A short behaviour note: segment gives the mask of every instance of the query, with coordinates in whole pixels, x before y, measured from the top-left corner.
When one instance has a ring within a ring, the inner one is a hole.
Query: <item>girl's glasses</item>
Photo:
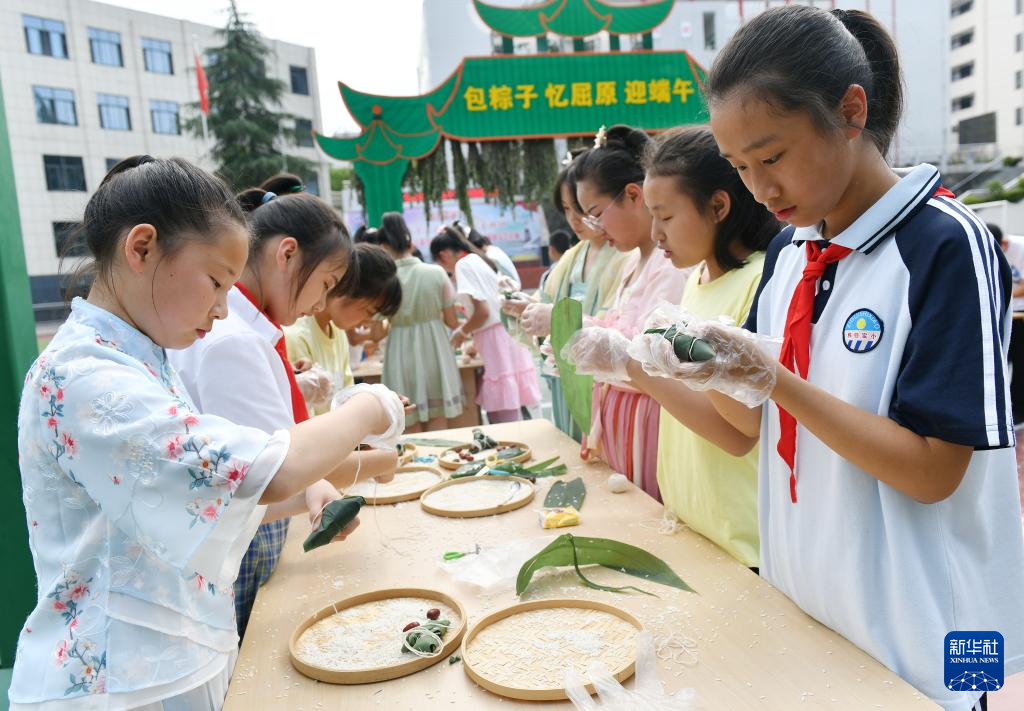
[[[624,187],[609,203],[598,215],[593,215],[587,214],[582,217],[582,223],[592,230],[604,233],[605,229],[602,222],[602,218],[606,211],[618,202],[624,194],[626,187]]]

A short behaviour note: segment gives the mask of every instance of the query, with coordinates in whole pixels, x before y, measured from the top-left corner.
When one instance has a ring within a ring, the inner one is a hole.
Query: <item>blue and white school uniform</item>
[[[788,468],[775,449],[780,436],[778,407],[771,401],[763,409],[759,479],[760,574],[810,615],[839,632],[949,710],[968,710],[982,693],[949,691],[944,680],[944,636],[951,631],[999,631],[1005,639],[1005,676],[1024,669],[1024,556],[1005,353],[1009,330],[1009,270],[998,245],[978,218],[956,200],[932,196],[941,181],[937,169],[924,164],[912,170],[832,242],[855,250],[829,267],[816,286],[808,381],[863,409],[890,418],[918,434],[975,448],[961,485],[946,501],[919,504],[841,458],[798,423],[796,461],[798,504],[791,501]],[[759,290],[746,327],[769,336],[782,337],[790,301],[807,260],[804,241],[822,239],[816,227],[783,230],[770,245]]]
[[[272,435],[197,411],[167,360],[165,351],[128,323],[81,299],[74,300],[70,316],[27,374],[19,411],[19,454],[30,545],[38,584],[37,603],[20,634],[9,695],[13,709],[43,711],[66,709],[133,709],[173,698],[209,698],[211,708],[220,708],[238,644],[231,589],[242,556],[265,512],[257,501],[287,453],[288,431]]]
[[[218,415],[244,426],[257,428],[269,433],[293,427],[295,423],[290,386],[281,358],[274,347],[284,335],[237,287],[232,287],[227,296],[228,316],[215,322],[209,333],[186,349],[170,352],[170,358],[189,394],[201,412]],[[260,526],[242,562],[238,578],[234,585],[239,634],[243,634],[259,587],[268,580],[277,564],[287,536],[289,519],[281,519]]]

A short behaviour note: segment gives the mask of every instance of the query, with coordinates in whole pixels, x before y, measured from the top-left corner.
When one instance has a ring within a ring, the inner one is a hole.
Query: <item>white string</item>
[[[655,638],[655,654],[659,660],[668,661],[688,667],[696,666],[699,662],[699,654],[697,650],[697,642],[688,636],[673,632]]]
[[[640,521],[639,525],[644,528],[656,530],[660,535],[673,535],[678,531],[686,528],[685,524],[681,521],[674,512],[666,508],[661,519],[653,519]]]
[[[403,633],[403,648],[408,651],[420,657],[428,658],[438,656],[443,653],[443,642],[440,636],[428,629],[424,624]],[[427,636],[437,642],[437,647],[434,652],[424,652],[416,649],[411,646],[408,639],[410,635],[417,632],[421,635]],[[446,633],[450,627],[450,624],[444,624],[438,621],[434,621],[429,623],[443,627]]]

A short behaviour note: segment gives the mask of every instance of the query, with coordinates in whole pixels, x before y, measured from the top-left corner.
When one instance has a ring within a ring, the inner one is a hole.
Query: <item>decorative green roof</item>
[[[508,37],[538,37],[549,33],[576,38],[586,37],[605,31],[614,34],[641,34],[649,32],[666,20],[674,5],[674,0],[655,0],[651,2],[623,4],[604,2],[600,0],[544,0],[540,3],[517,8],[491,5],[479,0],[473,0],[476,11],[485,24],[498,34]]]
[[[360,135],[353,137],[333,137],[315,134],[316,139],[321,149],[334,158],[356,162],[363,162],[375,165],[388,165],[401,160],[417,160],[435,151],[442,135],[435,129],[416,133],[400,133],[383,120],[380,107],[376,107],[375,116]]]

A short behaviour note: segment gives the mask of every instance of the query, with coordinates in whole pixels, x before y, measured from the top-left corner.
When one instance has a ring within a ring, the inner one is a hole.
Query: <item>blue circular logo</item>
[[[884,326],[880,318],[872,311],[868,309],[859,309],[851,314],[846,321],[843,332],[843,341],[846,348],[850,351],[856,353],[866,353],[877,347],[881,340],[884,330]]]

